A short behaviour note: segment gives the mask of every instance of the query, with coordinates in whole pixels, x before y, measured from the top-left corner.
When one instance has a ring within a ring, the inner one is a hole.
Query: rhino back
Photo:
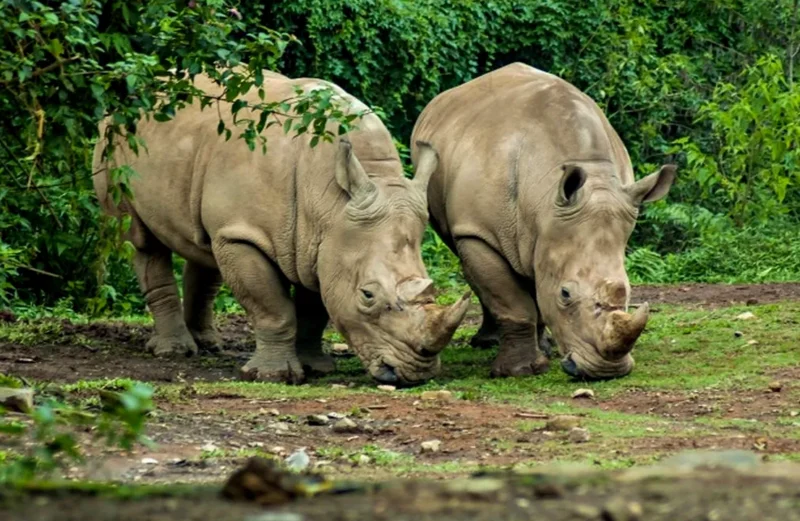
[[[544,198],[554,190],[561,177],[560,166],[569,161],[611,161],[624,184],[634,181],[625,147],[598,106],[590,98],[562,79],[524,64],[515,63],[491,72],[440,94],[430,102],[420,116],[412,134],[412,143],[421,140],[430,142],[440,154],[440,167],[431,180],[428,191],[431,215],[445,235],[452,237],[479,237],[504,255],[518,273],[527,274],[536,238],[533,233],[537,213],[546,207]]]
[[[134,191],[133,209],[146,227],[162,242],[181,256],[215,266],[211,250],[211,241],[220,236],[252,243],[277,264],[291,281],[318,290],[316,274],[317,249],[331,220],[342,210],[347,200],[334,178],[335,144],[321,142],[313,149],[309,146],[310,134],[297,137],[284,133],[280,124],[264,130],[268,148],[265,156],[258,147],[251,152],[233,124],[229,107],[222,106],[219,112],[213,105],[201,111],[199,102],[178,112],[172,121],[165,123],[142,121],[138,134],[146,141],[149,152],[134,156],[125,146],[115,163],[131,165],[139,175],[131,184]],[[367,159],[364,166],[373,165],[377,175],[403,175],[390,135],[377,116],[369,115],[350,136],[356,157]],[[271,72],[265,76],[266,101],[287,99],[295,96],[295,85],[307,89],[330,84],[314,79],[291,79]],[[221,89],[207,78],[198,75],[194,83],[210,95],[218,95]],[[235,134],[228,142],[216,132],[219,116]],[[361,110],[363,104],[339,88],[333,86],[355,111]],[[252,104],[260,101],[254,88],[246,97]],[[328,127],[336,133],[335,123]]]

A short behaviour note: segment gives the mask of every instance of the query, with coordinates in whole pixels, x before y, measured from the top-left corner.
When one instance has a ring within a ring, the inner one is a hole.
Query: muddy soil
[[[776,283],[772,284],[748,284],[732,285],[710,284],[689,284],[677,286],[636,286],[632,288],[632,303],[644,302],[692,306],[715,307],[737,305],[751,305],[800,300],[800,283]]]

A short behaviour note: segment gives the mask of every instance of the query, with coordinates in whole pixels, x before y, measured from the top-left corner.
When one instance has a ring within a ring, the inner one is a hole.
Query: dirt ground
[[[157,410],[146,431],[157,446],[124,453],[86,443],[87,465],[70,469],[66,477],[124,483],[220,483],[250,456],[260,454],[283,457],[302,447],[311,457],[311,467],[332,477],[374,482],[401,477],[425,477],[443,482],[484,469],[529,469],[548,462],[580,460],[596,467],[623,467],[651,462],[686,449],[741,449],[753,451],[766,461],[800,454],[800,439],[787,423],[800,411],[797,389],[798,367],[787,367],[773,375],[784,383],[779,393],[762,389],[657,391],[633,388],[590,399],[567,400],[580,426],[595,425],[599,414],[618,414],[638,432],[618,437],[600,432],[587,442],[544,425],[558,414],[537,407],[557,406],[566,398],[542,395],[535,408],[491,401],[458,399],[423,401],[419,394],[375,390],[374,384],[361,381],[347,389],[347,379],[311,386],[313,397],[254,391],[254,387],[237,387],[237,370],[253,349],[252,335],[244,317],[226,317],[220,324],[228,350],[220,356],[204,356],[181,360],[157,360],[143,353],[149,327],[110,323],[77,325],[65,322],[49,331],[47,343],[0,343],[0,372],[55,385],[98,379],[129,378],[165,386],[156,396]],[[645,483],[623,492],[624,501],[646,504],[646,516],[602,513],[609,496],[605,488],[563,487],[549,499],[513,482],[485,497],[482,492],[453,496],[411,483],[350,502],[351,495],[312,501],[299,508],[303,517],[256,517],[252,520],[337,519],[528,519],[533,515],[556,519],[741,519],[745,509],[774,508],[765,519],[792,519],[789,506],[800,506],[797,494],[783,481],[750,481],[748,477],[716,474],[702,479],[715,481],[714,498],[698,495],[698,484],[685,480],[665,484],[661,493]],[[17,509],[12,519],[89,519],[81,514],[91,507],[93,519],[212,519],[226,512],[241,520],[258,509],[246,505],[234,507],[211,498],[189,501],[178,498],[164,498],[133,506],[117,517],[112,503],[99,505],[88,498],[47,496]],[[632,301],[708,308],[800,300],[800,283],[750,286],[635,287]],[[745,485],[759,491],[746,507],[738,506],[735,491]],[[347,416],[356,424],[340,431],[332,425]],[[423,442],[439,440],[438,451],[423,451]],[[677,499],[684,502],[679,516],[673,508]]]

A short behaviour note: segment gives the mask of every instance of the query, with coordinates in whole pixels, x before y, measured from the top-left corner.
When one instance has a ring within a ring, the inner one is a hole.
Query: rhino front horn
[[[632,315],[622,311],[615,311],[611,313],[606,324],[603,337],[603,352],[604,358],[611,360],[616,360],[621,358],[628,354],[633,348],[635,343],[643,331],[649,318],[649,304],[644,302]]]
[[[463,320],[470,303],[471,291],[468,290],[457,302],[450,306],[441,306],[432,304],[425,307],[426,312],[425,327],[425,337],[423,343],[423,348],[431,353],[438,353],[443,350],[450,341],[456,330]]]

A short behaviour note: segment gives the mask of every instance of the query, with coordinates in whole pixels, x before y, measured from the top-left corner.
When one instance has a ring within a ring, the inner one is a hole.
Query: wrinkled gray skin
[[[570,375],[586,378],[606,378],[627,375],[635,364],[631,352],[648,319],[647,304],[628,314],[630,287],[625,268],[624,252],[642,204],[665,197],[675,178],[675,166],[667,165],[636,183],[627,150],[597,105],[588,97],[562,79],[516,62],[436,96],[420,115],[412,135],[412,159],[418,164],[428,144],[438,153],[439,165],[427,188],[431,225],[462,261],[465,275],[483,304],[483,325],[471,342],[478,347],[499,343],[499,351],[491,369],[494,376],[513,376],[543,373],[550,363],[540,348],[546,325],[563,354],[562,367]]]
[[[467,310],[468,295],[449,308],[433,305],[432,284],[422,263],[420,248],[427,216],[424,192],[437,160],[431,150],[424,152],[414,180],[406,179],[389,132],[374,114],[367,115],[347,140],[310,147],[308,135],[295,138],[283,132],[280,124],[265,130],[269,153],[251,152],[243,139],[226,140],[215,131],[220,114],[233,129],[229,107],[200,109],[199,103],[181,110],[171,122],[141,121],[137,133],[148,145],[137,158],[124,143],[118,145],[111,165],[102,158],[103,140],[95,149],[95,190],[107,214],[128,213],[133,219],[128,237],[136,248],[134,266],[157,330],[147,346],[157,355],[194,354],[201,347],[214,351],[220,348],[220,338],[213,325],[213,299],[224,280],[247,312],[256,336],[256,352],[242,369],[243,379],[301,382],[308,371],[327,373],[334,369],[333,361],[321,351],[321,336],[330,318],[360,358],[371,375],[382,382],[399,385],[419,383],[436,375],[440,367],[438,353],[448,342]],[[135,198],[116,207],[109,194],[107,167],[129,163],[138,174],[131,183]],[[294,97],[294,85],[309,89],[325,83],[314,79],[291,79],[270,73],[264,83],[268,101]],[[183,307],[173,278],[171,258],[173,251],[185,259]],[[222,90],[206,77],[198,76],[194,82],[211,96]],[[334,86],[354,112],[367,109],[361,102]],[[251,93],[250,102],[258,103],[257,92]]]

